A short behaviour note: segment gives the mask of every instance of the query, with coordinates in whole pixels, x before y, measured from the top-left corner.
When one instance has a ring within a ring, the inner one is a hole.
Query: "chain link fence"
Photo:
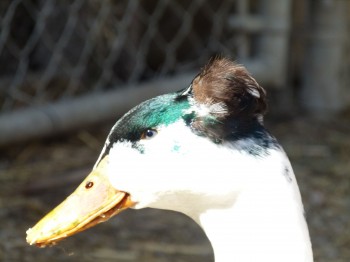
[[[225,1],[207,0],[186,1],[182,0],[141,0],[123,1],[103,0],[5,0],[0,2],[0,108],[2,116],[10,114],[13,120],[12,113],[75,99],[88,94],[102,94],[109,90],[138,89],[139,84],[166,77],[176,77],[199,69],[211,57],[217,55],[229,56],[245,64],[262,81],[273,86],[282,86],[284,82],[286,49],[289,26],[290,0],[229,0]],[[2,133],[13,133],[14,126],[6,126],[6,130],[2,129]],[[21,117],[17,117],[17,125],[21,121]],[[25,119],[31,118],[26,114]],[[180,85],[176,89],[185,87]]]

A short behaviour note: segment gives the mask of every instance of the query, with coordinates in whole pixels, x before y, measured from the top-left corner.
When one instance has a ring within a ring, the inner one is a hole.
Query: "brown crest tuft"
[[[250,118],[259,115],[263,115],[266,111],[267,107],[266,100],[266,95],[264,90],[249,73],[244,66],[235,63],[225,58],[220,58],[211,60],[209,63],[192,82],[193,93],[195,101],[200,104],[211,105],[219,103],[224,104],[227,110],[227,114],[226,117],[246,117]]]
[[[248,72],[244,66],[235,63],[225,58],[217,58],[209,62],[192,82],[192,92],[194,100],[199,106],[204,105],[208,110],[208,116],[198,116],[192,124],[192,127],[199,132],[212,138],[219,141],[231,134],[248,132],[246,131],[261,120],[267,108],[265,91]]]

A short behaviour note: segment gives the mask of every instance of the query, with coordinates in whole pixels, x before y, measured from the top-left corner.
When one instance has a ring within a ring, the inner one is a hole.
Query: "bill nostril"
[[[90,181],[86,183],[85,188],[88,189],[92,188],[94,184],[94,183]]]

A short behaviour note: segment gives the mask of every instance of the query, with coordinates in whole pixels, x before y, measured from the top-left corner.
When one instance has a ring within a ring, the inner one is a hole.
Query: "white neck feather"
[[[251,158],[251,165],[245,165],[246,170],[234,170],[245,174],[245,179],[241,179],[231,182],[240,184],[240,189],[229,193],[220,200],[221,206],[214,202],[210,206],[210,201],[204,197],[201,203],[198,198],[193,199],[192,204],[190,196],[183,210],[178,210],[193,218],[203,229],[207,235],[213,247],[216,262],[231,261],[267,261],[272,262],[276,261],[305,262],[313,261],[311,245],[308,229],[303,213],[303,208],[298,187],[292,169],[284,152],[271,150],[269,156],[262,160]],[[289,171],[288,177],[282,175],[286,167]],[[197,207],[188,211],[188,206]]]
[[[312,261],[312,253],[308,230],[303,214],[301,204],[290,194],[282,190],[276,190],[273,188],[265,187],[261,190],[253,186],[251,189],[243,191],[237,195],[233,205],[225,209],[210,209],[200,215],[199,223],[209,238],[214,250],[216,262],[229,261],[292,261],[303,261],[308,262]]]

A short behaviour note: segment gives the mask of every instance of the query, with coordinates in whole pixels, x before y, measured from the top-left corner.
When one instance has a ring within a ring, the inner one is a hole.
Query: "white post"
[[[309,21],[307,30],[305,58],[303,72],[303,87],[301,95],[302,103],[303,107],[313,113],[317,114],[321,117],[338,111],[350,102],[350,39],[350,1],[338,0],[321,0],[319,1],[309,1],[308,17]]]

